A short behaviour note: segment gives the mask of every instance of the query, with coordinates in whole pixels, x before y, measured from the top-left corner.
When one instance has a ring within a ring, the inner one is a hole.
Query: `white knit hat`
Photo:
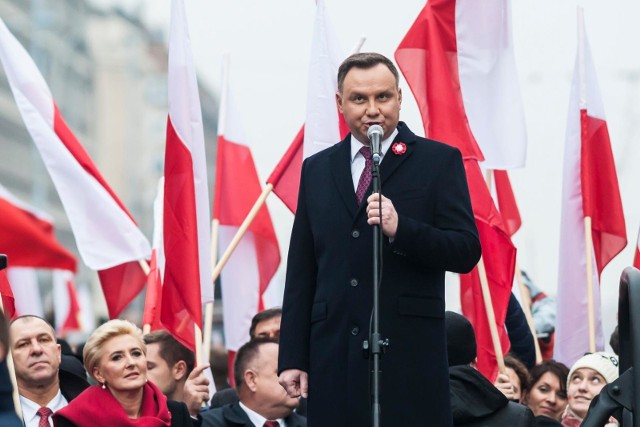
[[[619,363],[617,356],[611,353],[603,352],[598,352],[594,353],[589,353],[577,360],[571,368],[568,377],[568,384],[569,384],[572,376],[575,371],[581,368],[589,368],[598,372],[605,380],[608,384],[616,380],[619,375],[619,371],[618,367]]]

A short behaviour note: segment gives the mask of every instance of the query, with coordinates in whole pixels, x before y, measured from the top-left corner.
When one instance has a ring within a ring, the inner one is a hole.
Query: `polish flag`
[[[68,217],[82,259],[88,267],[98,271],[110,316],[115,318],[142,289],[146,276],[138,262],[150,256],[150,245],[125,207],[106,182],[85,150],[65,123],[45,81],[26,51],[8,30],[4,22],[0,19],[0,57],[15,99],[26,126],[40,154],[56,188]]]
[[[38,284],[37,274],[35,269],[28,267],[11,267],[6,270],[8,282],[9,282],[14,296],[15,304],[15,312],[16,316],[29,315],[35,315],[40,317],[44,317],[43,303]]]
[[[457,147],[463,155],[473,210],[483,249],[483,258],[497,326],[503,354],[509,349],[508,337],[504,328],[504,321],[513,282],[516,252],[501,216],[496,208],[478,164],[481,160],[486,169],[507,169],[524,165],[526,150],[526,137],[512,50],[509,1],[505,0],[492,0],[481,2],[466,0],[433,0],[428,2],[396,50],[395,58],[416,99],[422,116],[425,132],[428,137]],[[478,368],[487,378],[494,379],[497,372],[496,355],[493,345],[481,290],[477,268],[467,275],[460,275],[462,311],[474,325],[478,347]],[[481,97],[486,97],[484,104],[479,103]]]
[[[337,90],[337,83],[336,78],[339,66],[346,56],[342,52],[330,21],[324,0],[317,0],[313,36],[312,41],[309,73],[305,124],[300,130],[285,154],[266,181],[274,187],[273,191],[295,215],[296,210],[300,177],[303,159],[337,143],[345,137],[349,130],[342,116],[338,111],[335,97]]]
[[[53,292],[55,323],[56,332],[59,336],[63,336],[72,331],[78,331],[82,330],[82,325],[80,320],[81,312],[80,306],[74,282],[74,275],[72,271],[58,270],[54,270],[53,275]]]
[[[195,351],[195,340],[194,325],[202,329],[202,304],[213,300],[213,291],[210,248],[210,218],[203,130],[200,102],[183,0],[172,0],[171,23],[169,42],[168,88],[169,110],[166,139],[163,226],[164,250],[166,258],[163,278],[161,322],[171,334],[184,345]]]
[[[582,9],[579,9],[578,51],[572,85],[565,146],[557,304],[571,309],[557,311],[554,358],[570,367],[589,347],[588,300],[586,262],[585,217],[590,217],[592,221],[591,233],[593,242],[591,250],[595,267],[592,272],[596,342],[596,350],[604,349],[600,311],[599,277],[607,263],[627,245],[626,231],[616,171],[595,68],[584,26]]]
[[[459,147],[465,158],[471,157],[483,162],[484,169],[510,169],[524,166],[526,155],[526,132],[513,51],[510,4],[509,0],[429,0],[396,50],[395,58],[416,99],[422,116],[425,133],[428,137]]]
[[[634,258],[633,265],[636,268],[640,269],[640,231],[639,233],[637,243],[636,245]]]
[[[0,272],[0,296],[2,304],[2,308],[5,314],[8,319],[12,319],[16,316],[15,303],[15,299],[10,285],[7,276],[7,270],[3,268]]]
[[[17,267],[58,268],[76,271],[77,263],[76,258],[56,240],[53,225],[53,219],[45,213],[41,212],[19,200],[3,186],[0,184],[0,213],[2,217],[0,224],[0,252],[8,256],[12,268]]]
[[[241,346],[249,340],[249,329],[253,315],[265,309],[263,296],[281,261],[279,246],[268,207],[265,203],[260,210],[221,273],[221,280],[223,304],[223,319],[226,349],[230,351],[230,359]],[[262,192],[257,171],[229,85],[229,60],[226,56],[223,77],[223,85],[218,126],[218,147],[214,195],[213,218],[219,220],[219,247],[225,251]]]
[[[142,325],[149,325],[151,331],[164,329],[161,323],[161,319],[162,275],[165,263],[162,230],[163,232],[163,212],[164,190],[164,177],[159,179],[157,195],[154,204],[154,220],[153,243],[152,254],[150,264],[150,271],[147,278],[147,283]]]

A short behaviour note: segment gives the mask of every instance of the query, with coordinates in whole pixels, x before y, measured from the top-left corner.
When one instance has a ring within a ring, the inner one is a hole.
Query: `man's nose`
[[[43,348],[41,344],[39,343],[37,339],[32,342],[31,351],[33,353],[34,353],[38,354],[43,352]]]
[[[375,100],[370,100],[367,104],[367,112],[366,110],[367,115],[372,116],[377,116],[379,113],[379,108]]]

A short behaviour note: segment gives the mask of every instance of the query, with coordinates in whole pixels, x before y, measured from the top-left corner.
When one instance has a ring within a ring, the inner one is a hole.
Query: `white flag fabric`
[[[14,295],[16,316],[29,315],[35,315],[44,318],[43,303],[39,289],[36,271],[34,268],[24,267],[11,267],[7,269],[7,277],[12,289]]]
[[[456,0],[455,17],[455,27],[460,87],[469,124],[485,158],[482,167],[486,169],[511,169],[525,166],[527,144],[526,129],[515,60],[511,23],[511,4],[509,0]]]
[[[304,159],[342,140],[339,126],[339,117],[335,97],[338,88],[336,78],[339,66],[345,57],[331,24],[324,0],[317,0],[308,79],[308,85],[303,154]]]

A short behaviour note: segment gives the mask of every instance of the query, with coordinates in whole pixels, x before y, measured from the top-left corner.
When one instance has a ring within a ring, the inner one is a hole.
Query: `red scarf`
[[[88,388],[65,407],[55,413],[53,417],[54,421],[59,418],[65,418],[80,427],[88,426],[151,427],[166,427],[171,425],[171,414],[168,409],[166,396],[151,382],[144,384],[141,415],[138,419],[130,419],[120,404],[108,389],[103,389],[99,386],[92,386]]]

